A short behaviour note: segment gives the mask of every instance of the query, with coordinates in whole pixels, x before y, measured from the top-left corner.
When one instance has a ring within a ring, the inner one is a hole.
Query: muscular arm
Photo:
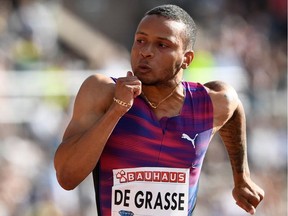
[[[264,191],[251,180],[247,156],[246,126],[245,113],[242,104],[233,88],[222,82],[211,82],[204,85],[207,87],[213,103],[214,111],[214,132],[218,131],[225,146],[229,157],[232,168],[234,183],[233,196],[239,206],[251,214],[255,214],[255,209],[264,197]]]
[[[69,190],[75,188],[82,180],[88,176],[95,166],[100,156],[106,141],[120,117],[120,115],[116,112],[112,112],[115,110],[115,106],[108,107],[108,103],[112,104],[109,87],[105,87],[109,84],[107,79],[103,80],[103,77],[98,76],[88,78],[82,85],[76,97],[72,118],[64,134],[62,142],[56,152],[54,162],[58,181],[62,187]],[[105,112],[106,106],[108,109],[106,113]],[[107,97],[102,97],[102,95]]]
[[[244,110],[242,105],[240,101],[232,116],[223,126],[219,131],[219,133],[226,147],[230,160],[233,172],[234,182],[237,183],[243,179],[250,177],[250,173],[248,165],[247,155],[246,132],[246,123]]]
[[[92,172],[98,161],[109,137],[122,115],[128,111],[130,107],[124,107],[112,101],[114,96],[121,100],[132,104],[134,97],[140,92],[135,91],[134,86],[139,86],[141,83],[136,78],[131,76],[120,79],[119,78],[115,86],[111,79],[102,75],[96,75],[87,79],[82,85],[77,95],[74,106],[73,115],[71,120],[64,134],[62,142],[57,150],[55,154],[54,163],[59,184],[65,189],[69,190],[73,189],[79,184]]]

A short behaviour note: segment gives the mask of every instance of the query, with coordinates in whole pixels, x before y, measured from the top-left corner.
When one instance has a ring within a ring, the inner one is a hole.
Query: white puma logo
[[[188,135],[184,133],[183,133],[181,138],[186,139],[190,141],[191,141],[192,144],[195,149],[195,141],[198,135],[197,133],[193,139],[188,136],[190,135]]]

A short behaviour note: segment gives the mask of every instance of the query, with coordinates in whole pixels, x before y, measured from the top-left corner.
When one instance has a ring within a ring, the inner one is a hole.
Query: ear
[[[187,69],[190,64],[194,58],[194,52],[193,50],[189,50],[191,51],[187,51],[184,55],[184,57],[181,67],[183,69]]]

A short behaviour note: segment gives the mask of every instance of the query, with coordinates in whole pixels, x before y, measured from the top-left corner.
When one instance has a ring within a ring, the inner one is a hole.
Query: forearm
[[[242,105],[240,101],[237,107],[232,116],[220,130],[219,132],[228,153],[232,168],[234,181],[235,185],[241,182],[247,178],[250,178],[250,173],[248,163],[247,155],[246,124],[245,113]]]
[[[62,187],[69,190],[73,189],[85,179],[92,171],[95,167],[99,159],[107,141],[115,126],[121,117],[121,115],[113,109],[113,105],[98,121],[94,123],[92,127],[80,134],[75,135],[68,139],[63,141],[59,147],[55,155],[55,168],[57,173],[57,177],[59,182]]]

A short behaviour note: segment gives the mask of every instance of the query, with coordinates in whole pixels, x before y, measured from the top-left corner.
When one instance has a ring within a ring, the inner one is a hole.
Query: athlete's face
[[[131,64],[134,74],[141,80],[144,85],[152,85],[163,84],[174,79],[178,72],[187,66],[186,61],[186,55],[183,40],[185,25],[180,22],[169,20],[161,16],[150,15],[144,17],[141,21],[136,31],[134,41],[131,52]]]

